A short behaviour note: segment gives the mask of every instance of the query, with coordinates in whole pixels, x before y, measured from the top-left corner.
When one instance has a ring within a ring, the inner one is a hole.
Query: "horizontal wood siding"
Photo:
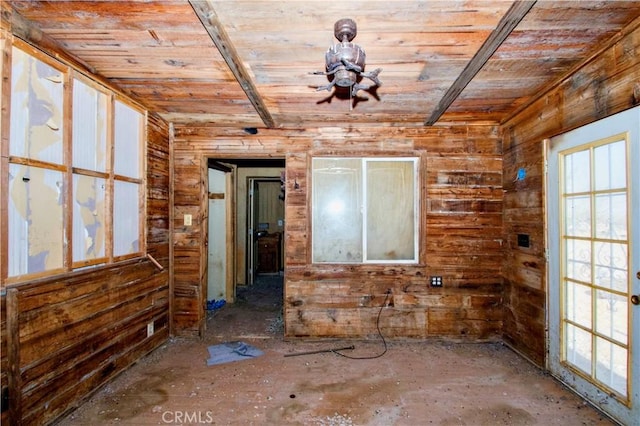
[[[494,340],[500,338],[502,323],[502,168],[502,143],[496,126],[461,126],[413,128],[388,127],[320,128],[298,130],[261,129],[258,135],[249,136],[240,129],[213,127],[176,127],[174,136],[175,176],[175,242],[176,290],[174,295],[180,314],[175,317],[178,333],[193,334],[200,332],[203,321],[202,269],[205,234],[200,223],[205,216],[201,177],[205,158],[286,158],[285,239],[285,324],[287,337],[333,338],[340,337],[368,338],[376,335],[376,318],[382,304],[388,305],[380,319],[381,328],[387,337],[443,337],[455,339]],[[418,156],[421,160],[420,264],[416,265],[312,265],[310,254],[310,180],[308,175],[311,158],[317,155],[360,156]],[[442,275],[444,282],[442,289],[429,286],[430,275]],[[193,214],[193,226],[185,229],[181,220],[183,213]]]
[[[547,296],[544,221],[543,140],[634,106],[634,87],[640,83],[640,31],[637,21],[622,32],[613,45],[541,97],[529,107],[504,124],[504,217],[506,250],[504,263],[505,295],[504,339],[515,348],[540,365],[544,365],[546,353],[546,300]],[[518,247],[517,234],[528,234],[530,238],[530,248]],[[526,171],[526,177],[520,180],[516,179],[519,169]]]
[[[148,253],[161,265],[162,271],[149,259],[143,258],[7,287],[7,296],[2,298],[2,388],[8,387],[11,409],[10,418],[3,416],[8,424],[45,424],[51,422],[78,405],[101,386],[146,354],[165,342],[169,335],[169,161],[168,124],[152,115],[149,119],[147,161]],[[147,338],[147,326],[153,322],[155,333]]]

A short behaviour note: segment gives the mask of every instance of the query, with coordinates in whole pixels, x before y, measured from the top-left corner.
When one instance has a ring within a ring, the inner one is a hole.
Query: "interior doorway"
[[[207,308],[213,299],[227,303],[235,303],[238,298],[238,289],[242,290],[242,297],[254,287],[256,274],[263,272],[255,269],[260,265],[265,266],[270,265],[268,274],[279,278],[280,282],[278,286],[269,286],[277,289],[282,287],[284,263],[284,235],[285,223],[281,181],[285,171],[285,159],[245,159],[217,157],[208,159],[209,173],[221,173],[226,176],[224,190],[219,182],[217,188],[210,187],[207,203],[210,218],[215,220],[207,227],[207,266],[203,285],[207,290]],[[268,243],[265,234],[279,242],[272,252],[277,257],[272,260],[259,262],[260,255],[265,256],[265,251],[252,247],[258,241],[258,230],[263,243]],[[250,190],[258,193],[254,208],[249,208],[248,198]],[[210,280],[219,280],[223,274],[226,278],[224,292],[220,285],[211,285]],[[208,176],[210,186],[216,178]],[[280,289],[276,297],[284,297]],[[221,220],[223,209],[226,220]],[[250,211],[256,212],[250,220]],[[251,275],[253,281],[249,281],[250,271],[254,271]],[[250,257],[256,260],[250,265]],[[255,242],[251,239],[254,235]]]
[[[257,274],[280,274],[283,269],[283,255],[284,207],[284,193],[282,187],[283,183],[281,178],[265,177],[247,177],[247,184],[248,189],[247,198],[248,225],[247,234],[248,259],[247,264],[247,285],[254,285]]]
[[[234,231],[234,213],[235,209],[234,202],[235,198],[234,191],[235,167],[210,160],[208,170],[208,202],[207,245],[207,306],[218,306],[222,303],[233,302],[235,298],[234,272],[235,268]]]

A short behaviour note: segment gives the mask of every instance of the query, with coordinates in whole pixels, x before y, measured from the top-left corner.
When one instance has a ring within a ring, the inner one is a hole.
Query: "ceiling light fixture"
[[[330,91],[333,87],[348,88],[350,96],[355,97],[359,90],[366,90],[382,85],[377,76],[383,69],[378,68],[369,73],[364,72],[366,55],[364,51],[359,45],[350,42],[355,38],[357,31],[356,22],[347,18],[338,20],[334,25],[334,35],[339,42],[329,48],[325,55],[326,65],[326,70],[313,72],[312,74],[319,75],[326,75],[331,83],[326,85],[317,87],[316,90],[325,90]],[[368,85],[360,83],[363,78],[369,78],[374,84]]]

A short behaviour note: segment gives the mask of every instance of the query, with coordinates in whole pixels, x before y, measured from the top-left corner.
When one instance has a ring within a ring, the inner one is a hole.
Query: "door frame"
[[[225,206],[225,238],[226,242],[225,261],[225,282],[226,302],[231,303],[235,301],[236,242],[235,233],[235,190],[236,168],[234,165],[223,164],[211,159],[208,165],[206,179],[207,179],[206,192],[207,196],[205,201],[206,209],[206,222],[202,224],[205,234],[204,270],[203,285],[205,295],[204,299],[205,305],[208,300],[208,285],[209,231],[209,197],[210,197],[208,177],[208,169],[212,168],[221,171],[225,173],[225,190],[224,194]]]
[[[263,176],[247,176],[247,204],[246,211],[247,223],[245,229],[247,251],[246,249],[246,279],[247,285],[253,285],[255,281],[256,270],[257,244],[256,229],[253,229],[257,222],[256,211],[258,204],[255,199],[255,191],[260,182],[282,182],[281,177]]]
[[[628,389],[629,401],[628,405],[581,375],[573,372],[562,364],[562,345],[560,341],[561,327],[561,290],[560,277],[562,261],[559,256],[561,252],[560,230],[560,170],[559,159],[561,153],[576,147],[585,146],[621,133],[628,133],[627,162],[628,172],[627,187],[629,204],[627,208],[629,225],[628,230],[628,267],[629,295],[640,293],[640,279],[636,279],[636,272],[640,267],[640,238],[635,238],[640,232],[640,220],[633,220],[640,211],[640,187],[638,183],[640,171],[640,107],[636,107],[565,133],[557,137],[581,139],[574,143],[565,140],[559,140],[559,146],[552,146],[552,139],[544,140],[545,183],[545,241],[547,265],[547,349],[546,367],[550,374],[616,421],[626,424],[639,424],[634,422],[640,412],[640,352],[637,348],[640,344],[640,307],[635,307],[629,303],[628,316]],[[603,120],[619,120],[614,123]]]

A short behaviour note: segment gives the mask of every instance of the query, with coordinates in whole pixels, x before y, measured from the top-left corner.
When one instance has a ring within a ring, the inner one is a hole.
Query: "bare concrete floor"
[[[350,360],[332,352],[288,357],[284,355],[354,345],[356,349],[342,352],[348,355],[365,357],[380,354],[384,348],[381,341],[362,341],[284,342],[280,327],[281,293],[274,299],[265,287],[252,293],[239,294],[238,304],[224,306],[210,315],[207,334],[202,341],[174,339],[152,353],[99,391],[77,410],[61,421],[60,425],[94,425],[117,424],[129,425],[188,424],[244,425],[485,425],[608,425],[612,423],[570,391],[501,344],[457,344],[432,341],[388,341],[388,352],[379,358],[367,360]],[[233,341],[243,341],[263,351],[263,356],[207,367],[208,346]]]

